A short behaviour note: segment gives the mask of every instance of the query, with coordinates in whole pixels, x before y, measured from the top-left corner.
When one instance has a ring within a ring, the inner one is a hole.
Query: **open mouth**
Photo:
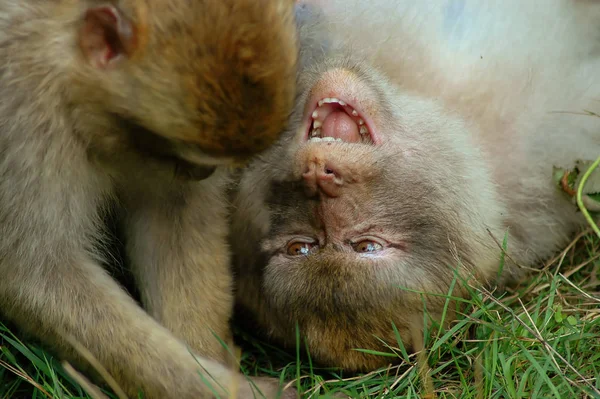
[[[310,142],[338,142],[371,144],[376,144],[372,129],[372,125],[366,116],[357,108],[344,99],[337,97],[325,97],[313,101],[312,107],[308,107],[310,113],[308,127],[305,139]]]

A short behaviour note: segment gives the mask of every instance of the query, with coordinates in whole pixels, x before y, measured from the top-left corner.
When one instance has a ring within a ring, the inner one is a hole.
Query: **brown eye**
[[[375,252],[379,251],[383,249],[382,245],[374,241],[368,240],[363,240],[353,245],[354,250],[359,253],[366,253]]]
[[[287,254],[290,256],[298,256],[305,255],[303,256],[309,255],[311,251],[316,245],[311,243],[304,242],[300,242],[296,241],[297,242],[292,242],[288,244],[287,249]]]

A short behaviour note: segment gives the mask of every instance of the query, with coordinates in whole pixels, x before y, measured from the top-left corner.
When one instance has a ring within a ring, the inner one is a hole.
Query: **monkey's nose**
[[[302,175],[308,195],[311,196],[321,193],[329,197],[335,198],[341,195],[341,190],[344,182],[342,177],[335,165],[330,162],[326,162],[319,159],[313,159],[307,163],[305,171]]]

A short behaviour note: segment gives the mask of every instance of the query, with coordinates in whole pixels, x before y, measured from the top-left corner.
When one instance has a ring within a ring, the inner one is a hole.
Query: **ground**
[[[527,281],[503,295],[479,289],[473,289],[464,314],[446,330],[431,329],[425,344],[426,349],[418,355],[408,355],[400,345],[393,350],[404,363],[362,375],[349,376],[332,369],[316,368],[307,357],[283,352],[240,331],[239,336],[243,344],[242,370],[250,375],[270,375],[283,378],[302,389],[304,398],[326,397],[335,393],[341,397],[368,398],[600,398],[600,239],[589,230],[577,236],[567,248],[550,260]],[[36,346],[22,341],[0,323],[0,398],[89,398],[65,373],[55,360]]]

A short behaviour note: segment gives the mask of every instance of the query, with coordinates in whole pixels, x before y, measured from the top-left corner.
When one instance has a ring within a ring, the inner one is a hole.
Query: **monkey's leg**
[[[229,266],[229,251],[226,241],[228,231],[226,215],[226,200],[222,187],[225,176],[215,176],[222,171],[217,171],[213,177],[200,182],[183,182],[171,181],[156,183],[162,191],[153,193],[143,188],[124,200],[127,213],[126,228],[128,252],[145,308],[156,319],[176,335],[184,340],[198,353],[222,362],[227,358],[226,351],[219,339],[228,343],[230,336],[229,319],[232,312],[232,278]]]

